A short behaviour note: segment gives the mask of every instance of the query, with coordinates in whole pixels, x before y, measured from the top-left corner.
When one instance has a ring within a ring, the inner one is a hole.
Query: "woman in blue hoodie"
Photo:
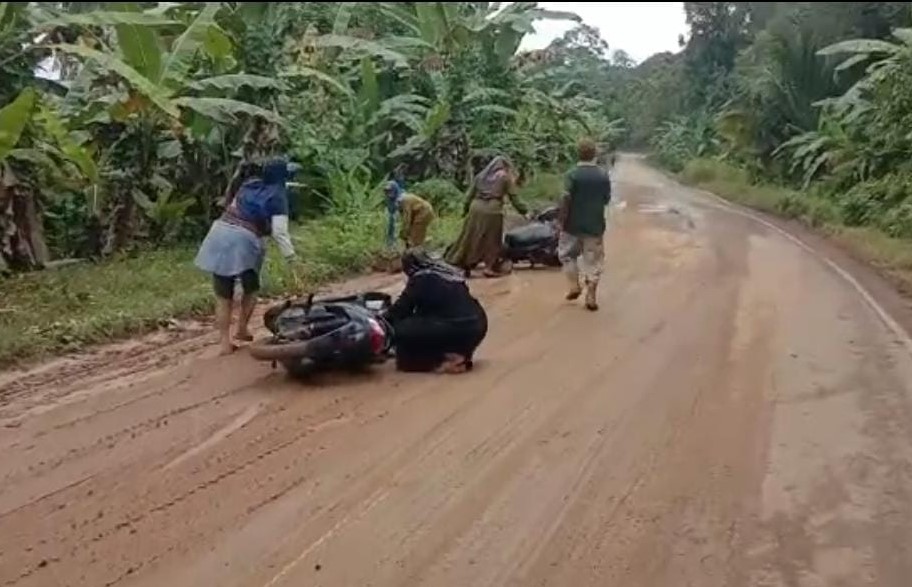
[[[286,182],[296,169],[283,158],[275,158],[263,164],[259,173],[243,182],[222,216],[213,223],[196,256],[195,265],[212,275],[214,292],[217,300],[216,321],[220,336],[221,354],[229,354],[238,348],[231,341],[230,330],[234,305],[234,287],[239,281],[243,291],[239,311],[238,327],[235,336],[237,340],[249,341],[253,339],[249,329],[249,322],[256,304],[256,295],[260,287],[260,275],[265,255],[265,237],[271,236],[287,261],[292,263],[296,255],[288,230],[289,205],[286,190]]]

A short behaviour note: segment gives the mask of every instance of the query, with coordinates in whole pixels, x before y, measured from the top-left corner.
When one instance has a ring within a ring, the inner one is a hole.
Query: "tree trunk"
[[[127,186],[118,181],[115,185],[116,195],[114,204],[110,214],[107,233],[103,250],[103,255],[107,256],[122,250],[130,243],[133,233],[136,209],[135,201],[132,193]]]
[[[27,270],[41,268],[50,260],[49,250],[45,242],[41,210],[35,193],[31,186],[20,182],[12,170],[6,165],[0,167],[0,256],[3,260],[0,269]]]

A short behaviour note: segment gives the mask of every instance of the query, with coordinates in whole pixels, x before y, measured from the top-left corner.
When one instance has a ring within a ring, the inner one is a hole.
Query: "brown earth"
[[[912,342],[885,309],[897,301],[866,293],[840,266],[760,222],[626,158],[616,173],[616,189],[625,206],[613,209],[601,313],[591,314],[562,300],[563,278],[553,271],[518,271],[504,280],[472,282],[489,311],[492,326],[476,371],[465,376],[405,376],[387,366],[365,375],[332,375],[301,383],[242,355],[220,359],[207,328],[193,325],[0,377],[0,586],[323,586],[518,586],[729,587],[906,586],[912,568]],[[395,286],[397,276],[348,283],[349,288]]]

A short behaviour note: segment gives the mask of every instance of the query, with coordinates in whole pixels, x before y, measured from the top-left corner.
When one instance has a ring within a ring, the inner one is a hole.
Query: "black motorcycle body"
[[[304,300],[287,301],[271,308],[264,314],[264,324],[273,335],[250,346],[250,353],[255,359],[281,364],[292,375],[302,375],[313,370],[336,369],[356,369],[383,362],[389,357],[392,344],[392,328],[381,316],[392,303],[391,296],[379,291],[349,296],[314,300],[312,296]]]
[[[558,219],[559,211],[557,207],[550,207],[534,215],[533,220],[529,223],[506,232],[504,236],[504,257],[512,263],[527,262],[533,267],[537,265],[556,267],[560,266],[558,254],[558,244],[559,238]]]

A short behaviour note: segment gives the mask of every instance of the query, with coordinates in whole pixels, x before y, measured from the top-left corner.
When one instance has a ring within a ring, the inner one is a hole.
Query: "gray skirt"
[[[259,274],[265,257],[265,245],[263,240],[248,229],[219,220],[215,220],[201,245],[195,259],[195,265],[200,269],[214,275],[226,277],[235,277],[248,270],[252,270]]]

